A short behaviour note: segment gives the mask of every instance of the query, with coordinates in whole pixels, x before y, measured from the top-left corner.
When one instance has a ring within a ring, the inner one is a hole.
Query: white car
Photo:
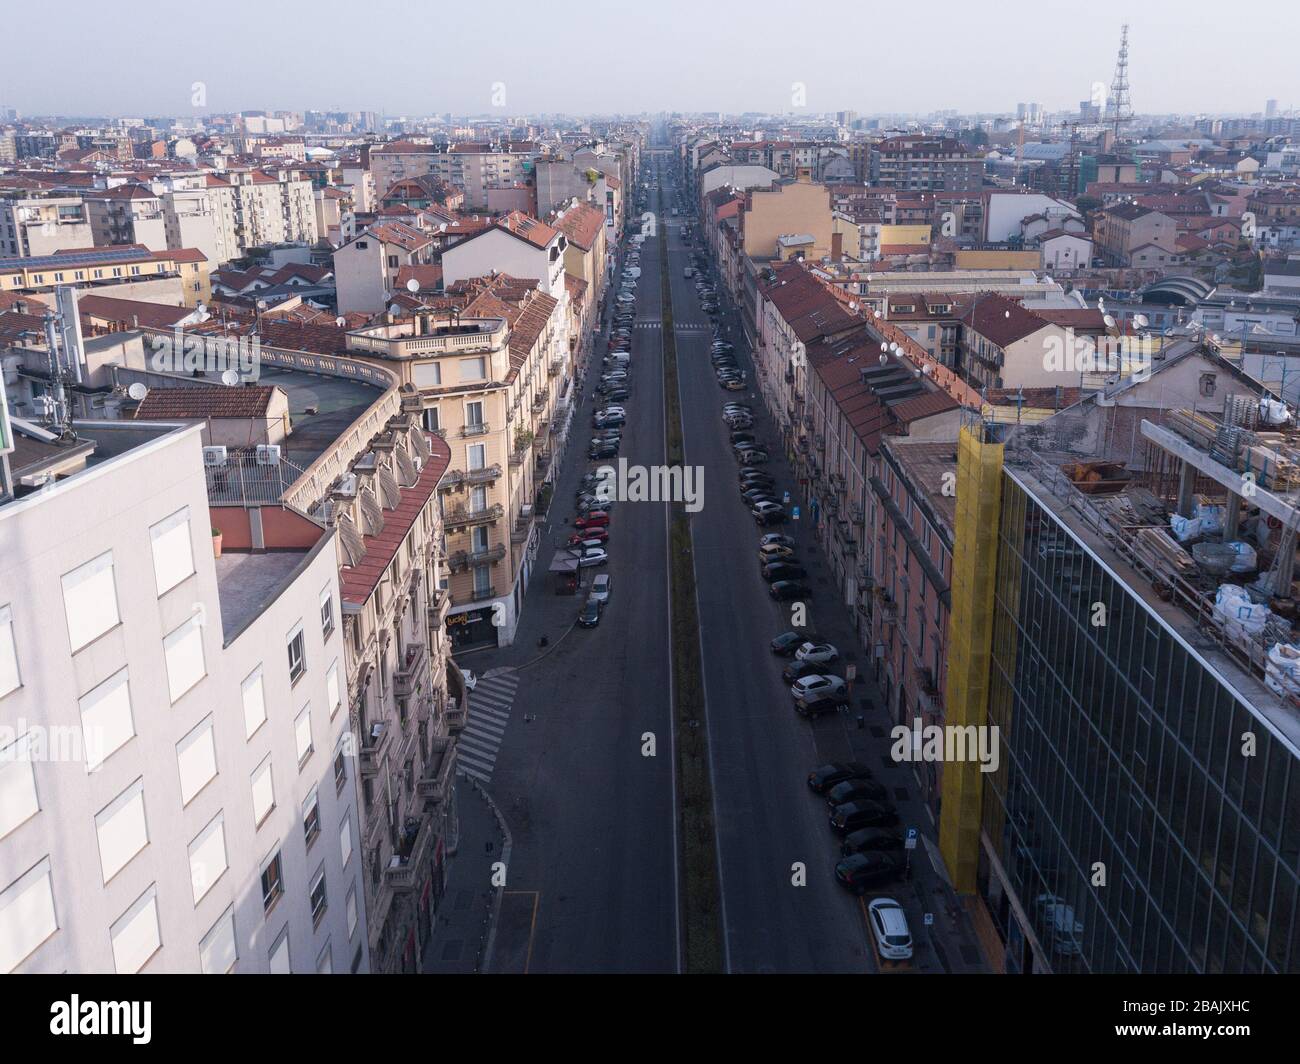
[[[578,559],[578,564],[580,568],[590,567],[605,564],[608,560],[607,552],[601,548],[596,547],[584,549]]]
[[[833,645],[824,643],[816,644],[809,642],[796,649],[795,660],[818,664],[828,664],[838,659],[838,651]]]
[[[462,670],[462,674],[464,681],[465,688],[470,691],[474,690],[477,684],[477,677],[471,670]]]
[[[590,600],[598,602],[603,606],[608,603],[612,587],[612,576],[606,572],[595,576],[589,596]]]
[[[878,950],[882,958],[890,960],[909,960],[912,956],[913,950],[912,939],[905,912],[898,902],[891,898],[878,898],[868,904],[868,922]]]
[[[625,416],[626,412],[625,408],[621,405],[609,405],[596,412],[596,417],[617,416]]]
[[[829,696],[842,696],[846,689],[845,681],[839,677],[824,675],[809,675],[794,682],[791,687],[792,697],[796,700],[805,700],[810,701]]]

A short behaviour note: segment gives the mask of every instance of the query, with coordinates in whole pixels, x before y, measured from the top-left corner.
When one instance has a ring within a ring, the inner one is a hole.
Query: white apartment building
[[[449,287],[459,281],[500,273],[513,277],[534,279],[545,293],[560,302],[566,302],[564,254],[568,241],[563,233],[547,224],[515,210],[495,225],[444,250],[442,257],[444,286]]]
[[[345,972],[369,968],[357,776],[349,735],[341,600],[335,534],[280,506],[209,508],[199,427],[138,423],[80,423],[78,432],[97,444],[91,464],[42,490],[0,505],[0,973]],[[225,549],[216,559],[209,528],[221,527]]]
[[[227,172],[223,177],[208,175],[207,184],[225,203],[220,212],[231,221],[233,258],[243,255],[248,249],[286,243],[315,243],[319,238],[312,184],[309,179],[298,177],[292,170],[273,176],[260,171]]]
[[[487,209],[489,189],[509,188],[528,180],[539,149],[532,141],[496,145],[481,143],[461,143],[444,146],[406,142],[393,142],[372,147],[370,151],[370,167],[374,176],[375,190],[380,198],[399,180],[432,174],[447,184],[465,192],[465,207],[469,209]]]
[[[146,186],[135,184],[121,184],[108,189],[88,192],[83,195],[88,214],[95,246],[105,246],[121,244],[142,244],[152,251],[164,251],[169,249],[165,216],[159,197]]]
[[[434,258],[434,242],[430,236],[402,222],[393,221],[371,226],[336,250],[333,257],[338,311],[342,314],[358,311],[376,313],[385,310],[393,293],[399,271],[405,266],[429,264]]]
[[[88,248],[95,244],[86,206],[79,196],[15,196],[0,199],[0,257],[36,257],[52,254],[63,249]]]
[[[159,196],[163,212],[167,248],[196,248],[203,251],[213,269],[235,257],[233,199],[208,188],[208,175],[169,175],[152,183]]]

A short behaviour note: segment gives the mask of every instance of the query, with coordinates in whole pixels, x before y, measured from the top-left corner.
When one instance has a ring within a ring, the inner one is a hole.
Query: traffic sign
[[[800,517],[800,508],[797,506],[792,509],[792,519],[797,521]]]
[[[924,926],[933,926],[934,922],[934,914],[931,912],[925,912],[923,919]]]
[[[918,835],[916,828],[909,828],[906,834],[905,845],[905,849],[911,850],[916,848]]]
[[[856,677],[856,665],[851,664],[846,666],[845,671],[845,676],[846,682],[852,682]]]

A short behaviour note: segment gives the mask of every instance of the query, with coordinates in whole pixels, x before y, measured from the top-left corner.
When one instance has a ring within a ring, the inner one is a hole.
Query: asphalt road
[[[491,791],[512,832],[513,844],[492,970],[500,972],[673,972],[678,971],[677,860],[670,697],[666,505],[623,501],[615,506],[608,546],[613,589],[603,622],[594,629],[571,627],[586,596],[555,595],[547,570],[556,547],[572,532],[573,498],[581,473],[600,464],[587,461],[594,385],[606,347],[603,335],[597,342],[583,404],[576,413],[515,644],[500,662],[515,665],[546,655],[521,673],[512,718],[497,760]],[[634,329],[630,398],[621,454],[631,463],[654,465],[664,462],[662,347],[659,327]],[[638,322],[659,322],[660,290],[657,243],[646,240],[637,295]],[[642,756],[645,733],[655,736],[656,757]],[[544,652],[536,643],[542,635],[551,642]]]
[[[829,830],[825,803],[807,790],[806,774],[815,764],[850,753],[841,717],[824,718],[813,725],[796,715],[780,673],[784,662],[767,649],[770,639],[791,627],[789,604],[774,603],[760,575],[756,551],[761,533],[739,496],[735,461],[720,411],[725,402],[740,398],[755,410],[758,434],[769,441],[772,460],[765,468],[776,476],[778,489],[793,489],[793,480],[759,396],[721,390],[708,361],[712,330],[681,328],[708,324],[691,281],[683,276],[691,256],[681,241],[679,221],[666,219],[687,463],[704,467],[704,508],[692,522],[704,656],[709,735],[725,917],[725,956],[732,972],[861,972],[875,969],[860,902],[839,887],[832,874],[839,841]],[[830,606],[831,591],[813,568],[811,617]],[[801,542],[800,556],[811,569],[813,536],[793,521],[781,529]],[[733,335],[738,357],[752,382],[753,371],[741,337]],[[672,186],[665,190],[665,206],[671,205]],[[795,885],[802,864],[805,885]]]

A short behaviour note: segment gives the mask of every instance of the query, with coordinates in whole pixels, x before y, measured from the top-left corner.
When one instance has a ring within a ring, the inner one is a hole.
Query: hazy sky
[[[190,115],[192,84],[205,83],[208,110],[271,109],[377,110],[391,114],[656,111],[661,110],[792,111],[792,83],[805,85],[807,111],[850,109],[860,112],[1013,111],[1020,100],[1073,110],[1097,81],[1110,84],[1123,21],[1130,22],[1130,91],[1136,112],[1261,112],[1268,97],[1300,110],[1299,5],[1295,1],[1095,0],[1067,5],[1048,0],[801,3],[797,0],[655,0],[645,3],[534,0],[452,4],[391,0],[224,0],[216,5],[130,6],[75,0],[59,5],[59,45],[46,48],[38,34],[13,33],[0,66],[0,104],[27,114]],[[0,0],[0,26],[22,23],[27,6]],[[493,86],[504,85],[504,107],[494,107]]]

